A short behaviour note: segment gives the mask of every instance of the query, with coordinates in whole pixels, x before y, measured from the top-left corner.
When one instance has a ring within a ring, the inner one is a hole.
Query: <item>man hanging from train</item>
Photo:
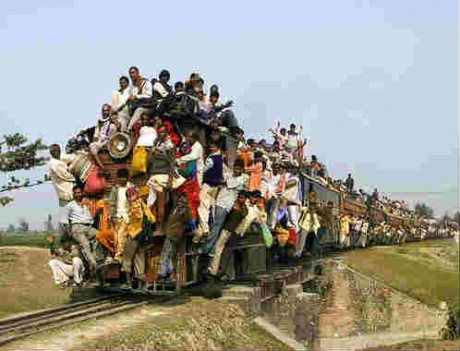
[[[134,185],[128,181],[129,177],[129,170],[125,168],[122,168],[117,171],[116,185],[112,189],[109,198],[109,215],[112,226],[114,229],[114,236],[116,251],[114,257],[114,261],[122,263],[122,254],[128,229],[129,219],[129,203],[126,194],[127,189]]]
[[[61,160],[61,150],[59,144],[54,144],[50,146],[50,153],[51,157],[50,164],[50,172],[51,180],[56,190],[59,201],[59,216],[62,220],[59,221],[62,226],[60,229],[62,235],[67,231],[67,221],[65,217],[65,206],[73,200],[73,187],[76,181],[74,175],[73,175],[65,162]]]
[[[269,182],[268,187],[268,199],[266,209],[268,218],[267,220],[267,224],[270,230],[274,231],[276,224],[276,216],[281,200],[281,196],[285,189],[286,185],[286,180],[283,168],[278,162],[273,165],[273,174]]]
[[[77,185],[73,187],[73,200],[65,208],[65,215],[63,217],[68,225],[70,237],[77,243],[79,244],[84,258],[89,267],[91,276],[95,275],[96,269],[96,236],[97,230],[92,227],[93,223],[93,217],[92,217],[88,207],[83,200],[83,190],[81,186]],[[105,258],[101,258],[103,262]]]
[[[207,238],[207,242],[204,248],[201,248],[200,252],[213,254],[215,250],[216,244],[220,233],[228,214],[231,210],[239,192],[247,189],[249,182],[249,176],[244,173],[244,161],[241,159],[237,159],[234,164],[233,174],[226,180],[225,184],[220,191],[216,201],[216,205],[213,217],[213,223],[212,223],[209,237]]]
[[[297,234],[296,249],[294,256],[298,258],[302,257],[305,246],[307,242],[307,238],[310,236],[309,242],[311,242],[308,246],[309,251],[312,255],[316,254],[316,245],[312,243],[316,240],[316,238],[319,242],[319,238],[317,239],[317,233],[321,226],[320,223],[320,217],[317,215],[315,203],[310,203],[309,207],[303,207],[301,211],[300,219],[298,224],[300,229]]]
[[[151,212],[149,208],[140,197],[137,187],[129,187],[126,191],[126,196],[129,208],[129,219],[127,225],[127,233],[125,242],[122,253],[122,270],[125,274],[126,281],[122,288],[129,289],[132,287],[132,276],[138,281],[138,289],[147,291],[147,284],[145,280],[145,258],[147,246],[149,242],[149,238],[152,237],[152,226],[155,222],[155,217]]]
[[[198,226],[194,232],[193,243],[198,244],[203,236],[208,236],[210,231],[209,226],[209,220],[211,208],[213,207],[216,198],[219,191],[219,187],[223,182],[223,161],[221,149],[215,144],[209,144],[209,154],[205,161],[203,173],[203,183],[199,193],[200,203],[198,210],[199,219]]]
[[[61,242],[61,247],[57,247],[54,236],[49,234],[46,239],[48,241],[52,258],[48,263],[52,271],[54,283],[64,288],[68,287],[72,278],[74,288],[79,288],[82,286],[85,269],[84,264],[81,258],[81,252],[79,246],[68,241],[66,242]]]
[[[217,276],[219,266],[222,253],[224,249],[226,244],[230,238],[233,233],[236,233],[236,229],[243,223],[245,218],[248,214],[248,207],[246,206],[246,202],[249,194],[247,191],[243,190],[239,192],[231,210],[230,211],[224,222],[217,241],[214,255],[211,263],[209,269],[209,274],[214,277]],[[250,223],[239,230],[238,235],[242,236],[246,230]]]
[[[161,251],[160,264],[157,280],[161,282],[169,281],[174,273],[177,273],[177,249],[179,244],[184,240],[184,236],[187,229],[187,224],[190,223],[191,215],[187,200],[184,194],[179,194],[179,193],[174,196],[175,199],[172,210],[165,225],[165,240]]]

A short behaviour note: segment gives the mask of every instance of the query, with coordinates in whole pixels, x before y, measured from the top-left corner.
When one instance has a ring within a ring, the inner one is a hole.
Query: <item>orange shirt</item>
[[[250,173],[250,180],[248,188],[249,191],[259,190],[260,192],[261,188],[261,182],[263,171],[263,165],[261,162],[257,162],[257,163],[251,166],[247,169],[248,173]]]

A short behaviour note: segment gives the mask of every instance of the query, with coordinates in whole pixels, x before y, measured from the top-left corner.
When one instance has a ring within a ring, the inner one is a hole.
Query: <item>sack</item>
[[[262,235],[264,243],[267,248],[270,248],[273,244],[273,237],[269,229],[266,225],[262,225],[261,227],[262,231]]]
[[[178,211],[178,212],[171,214],[166,224],[165,229],[165,234],[168,239],[172,242],[176,243],[184,237],[187,223],[186,222],[186,216],[182,213]]]
[[[172,175],[173,178],[171,187],[173,190],[178,188],[184,184],[186,180],[187,179],[182,176],[181,176],[177,170],[175,170]]]
[[[146,148],[142,146],[136,146],[133,151],[133,155],[132,159],[130,172],[132,176],[145,173],[147,172],[147,160],[148,158]]]
[[[99,169],[97,167],[89,174],[85,184],[84,191],[86,194],[90,195],[94,195],[102,193],[104,190],[105,182],[105,178],[103,177],[99,177],[98,174]]]
[[[295,246],[296,244],[296,233],[295,229],[289,228],[288,230],[289,236],[288,240],[288,244]]]
[[[153,244],[153,225],[148,219],[146,215],[144,213],[142,221],[142,230],[136,237],[138,244],[142,245],[146,245]]]

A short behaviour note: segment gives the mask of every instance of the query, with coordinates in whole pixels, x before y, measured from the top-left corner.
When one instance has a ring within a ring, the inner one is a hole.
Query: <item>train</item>
[[[374,205],[365,204],[354,194],[328,185],[300,170],[298,174],[302,190],[302,206],[309,206],[312,195],[319,206],[328,204],[335,219],[335,224],[326,230],[319,244],[321,252],[341,249],[338,216],[345,213],[351,216],[359,216],[366,219],[373,225],[384,221],[393,227],[405,229],[408,233],[406,241],[412,241],[436,237],[437,222],[432,220],[421,219],[413,215],[404,217],[389,213],[385,213]],[[161,282],[157,281],[160,262],[160,256],[165,237],[155,235],[147,253],[146,272],[145,280],[150,284],[150,294],[157,295],[176,294],[184,288],[208,281],[207,268],[210,259],[207,255],[199,254],[193,249],[192,232],[187,232],[178,246],[177,253],[175,277],[171,282]],[[274,274],[285,266],[274,259],[276,248],[267,248],[259,232],[248,232],[243,237],[233,236],[228,243],[222,259],[227,261],[234,273],[235,281],[244,282],[258,282],[263,285],[259,277],[267,277],[267,273]],[[104,195],[108,195],[116,178],[116,173],[119,168],[130,168],[130,155],[120,158],[112,157],[108,151],[102,151],[100,158],[103,163],[107,181],[104,190]],[[105,291],[116,289],[123,278],[118,264],[107,264],[102,267],[102,274]],[[148,195],[147,178],[141,175],[130,179],[140,190],[140,195],[146,199]],[[94,214],[101,197],[88,198]],[[288,266],[301,266],[301,263],[290,260]],[[421,235],[421,231],[424,226],[431,235]],[[107,225],[107,221],[100,221],[98,230]],[[295,275],[299,273],[294,269],[291,275]],[[288,274],[285,278],[287,281],[291,279]]]

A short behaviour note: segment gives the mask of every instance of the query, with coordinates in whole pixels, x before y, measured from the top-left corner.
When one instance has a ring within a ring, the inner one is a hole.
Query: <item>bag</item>
[[[139,245],[146,245],[153,244],[153,226],[150,222],[145,214],[143,215],[142,224],[142,230],[136,237],[136,239]]]
[[[296,244],[296,233],[295,229],[289,228],[288,231],[289,235],[288,240],[288,244],[295,246]]]
[[[99,171],[97,167],[89,174],[85,184],[84,191],[86,194],[91,195],[95,195],[103,192],[104,190],[105,182],[105,178],[103,177],[99,177],[98,172]]]
[[[264,224],[262,226],[261,224],[262,236],[263,240],[266,247],[269,248],[273,245],[274,239],[273,241],[273,237],[268,227]]]
[[[133,151],[133,155],[132,159],[130,172],[132,176],[145,173],[147,172],[147,160],[148,158],[146,148],[142,146],[136,146]]]
[[[176,243],[184,237],[187,223],[186,222],[186,218],[185,214],[180,211],[178,211],[172,214],[171,214],[166,224],[165,229],[165,234],[168,239],[172,242]]]

